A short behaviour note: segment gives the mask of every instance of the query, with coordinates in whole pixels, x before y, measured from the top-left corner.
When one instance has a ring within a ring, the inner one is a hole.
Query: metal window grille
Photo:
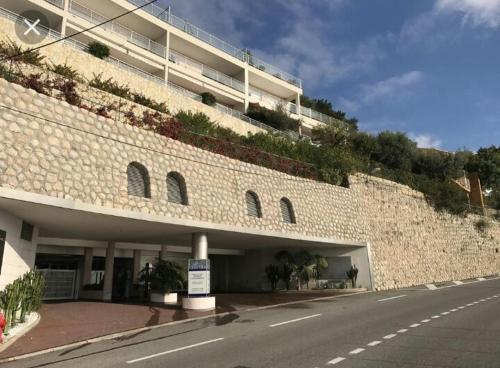
[[[127,171],[128,187],[128,194],[132,196],[136,196],[140,197],[149,198],[151,197],[150,193],[150,189],[149,176],[146,168],[142,165],[135,162],[128,165]]]
[[[260,205],[258,198],[256,194],[250,191],[249,190],[246,194],[246,198],[247,212],[248,216],[260,218],[262,217]]]
[[[282,198],[280,201],[280,205],[282,216],[283,222],[286,223],[292,224],[296,223],[295,216],[294,214],[292,205],[290,201],[286,198]]]
[[[180,174],[176,173],[169,173],[167,176],[167,197],[169,202],[186,205],[188,204],[187,198],[187,194],[184,180]]]

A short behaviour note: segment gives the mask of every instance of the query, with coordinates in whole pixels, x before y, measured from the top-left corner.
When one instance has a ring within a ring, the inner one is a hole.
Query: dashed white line
[[[420,324],[419,323],[415,323],[409,326],[410,328],[414,328],[420,326]]]
[[[459,306],[458,309],[462,309],[466,308],[466,306]]]
[[[363,348],[358,348],[356,349],[355,349],[348,353],[351,355],[355,355],[360,353],[366,350]]]
[[[390,334],[385,336],[382,338],[387,340],[390,339],[391,339],[396,336],[398,335],[394,334]]]
[[[479,302],[478,301],[474,301],[473,304],[479,304]]]
[[[269,325],[269,327],[275,327],[283,325],[300,321],[316,317],[321,316],[321,314],[315,314],[313,315],[307,316],[291,320]]]
[[[326,364],[333,365],[339,363],[345,360],[347,358],[342,357],[338,357],[336,358],[331,360]]]
[[[396,299],[404,297],[406,297],[406,295],[399,295],[397,296],[391,297],[378,300],[378,302],[380,302]]]
[[[482,299],[479,301],[484,302],[486,301],[486,299]]]
[[[128,364],[131,364],[142,361],[160,356],[165,355],[184,350],[204,345],[212,343],[223,340],[225,338],[216,338],[218,339],[214,339],[194,344],[171,350],[151,355],[136,359],[125,362]]]
[[[425,319],[420,322],[422,323],[427,323],[431,321],[430,319]]]
[[[372,346],[372,347],[382,343],[383,342],[379,341],[375,340],[376,341],[373,341],[367,344],[368,346]]]
[[[400,333],[404,333],[408,331],[408,329],[401,329],[396,332]]]
[[[446,312],[442,312],[441,315],[447,315],[451,313],[447,311]]]
[[[437,319],[441,317],[442,316],[437,315],[430,317],[433,319]]]
[[[459,310],[455,308],[454,309],[450,309],[450,312],[455,312]]]
[[[465,306],[473,306],[475,304],[472,303],[470,303]]]

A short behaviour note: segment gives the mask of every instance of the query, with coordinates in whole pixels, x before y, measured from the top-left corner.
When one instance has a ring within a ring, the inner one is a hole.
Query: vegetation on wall
[[[103,59],[110,56],[110,51],[109,47],[99,42],[90,42],[87,47],[86,51],[92,55],[100,59]]]
[[[359,131],[357,125],[335,122],[313,130],[313,144],[306,141],[295,142],[280,135],[261,133],[242,136],[229,129],[221,127],[203,113],[179,112],[174,119],[164,115],[168,110],[165,103],[155,101],[143,95],[132,92],[128,86],[119,84],[111,78],[106,79],[99,75],[95,75],[88,83],[94,87],[153,109],[157,112],[144,111],[140,117],[132,109],[124,113],[129,123],[216,153],[290,174],[338,185],[348,186],[348,175],[355,172],[361,172],[397,182],[424,193],[428,201],[437,209],[461,215],[468,209],[466,195],[450,180],[460,177],[464,170],[478,172],[487,195],[486,200],[489,206],[500,209],[500,147],[480,148],[476,154],[469,151],[450,153],[434,150],[422,150],[403,133],[386,131],[375,135]],[[83,104],[76,90],[76,83],[70,78],[78,76],[66,65],[45,67],[67,78],[46,79],[40,74],[23,75],[19,64],[26,63],[44,66],[42,57],[37,51],[29,52],[12,43],[0,42],[0,53],[1,57],[23,54],[10,64],[0,64],[0,73],[2,77],[36,91],[54,96],[103,116],[110,117],[110,113],[121,108],[115,104],[97,107],[90,107]],[[281,130],[297,130],[301,122],[291,118],[282,110],[271,110],[252,104],[247,115]],[[328,101],[316,100],[315,109],[333,112]]]
[[[303,94],[300,98],[300,102],[301,106],[309,108],[326,115],[330,116],[346,123],[353,128],[357,130],[357,126],[358,120],[355,118],[347,118],[346,113],[340,110],[334,110],[332,103],[328,100],[324,99],[311,98]]]
[[[25,322],[26,316],[35,311],[41,306],[45,284],[43,276],[36,270],[31,270],[4,288],[0,293],[0,308],[3,312],[7,322],[4,332],[7,333],[9,329],[19,323]]]
[[[205,104],[209,106],[215,106],[217,102],[216,99],[216,98],[212,93],[208,92],[203,92],[202,94],[201,92],[202,103]]]

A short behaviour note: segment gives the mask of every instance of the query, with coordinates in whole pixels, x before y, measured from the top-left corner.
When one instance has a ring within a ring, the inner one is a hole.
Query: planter
[[[172,305],[177,304],[177,293],[158,293],[152,292],[150,296],[150,298],[151,302],[155,303]]]

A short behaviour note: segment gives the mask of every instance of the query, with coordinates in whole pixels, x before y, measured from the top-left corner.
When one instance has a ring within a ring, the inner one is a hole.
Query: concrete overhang
[[[158,244],[163,243],[181,246],[189,246],[191,242],[191,234],[195,232],[208,232],[210,247],[225,249],[247,249],[293,247],[366,247],[366,242],[348,241],[339,239],[318,237],[299,234],[260,230],[188,219],[182,219],[88,204],[73,200],[53,197],[6,188],[0,188],[0,209],[10,213],[40,228],[40,236],[44,237],[142,243]]]

